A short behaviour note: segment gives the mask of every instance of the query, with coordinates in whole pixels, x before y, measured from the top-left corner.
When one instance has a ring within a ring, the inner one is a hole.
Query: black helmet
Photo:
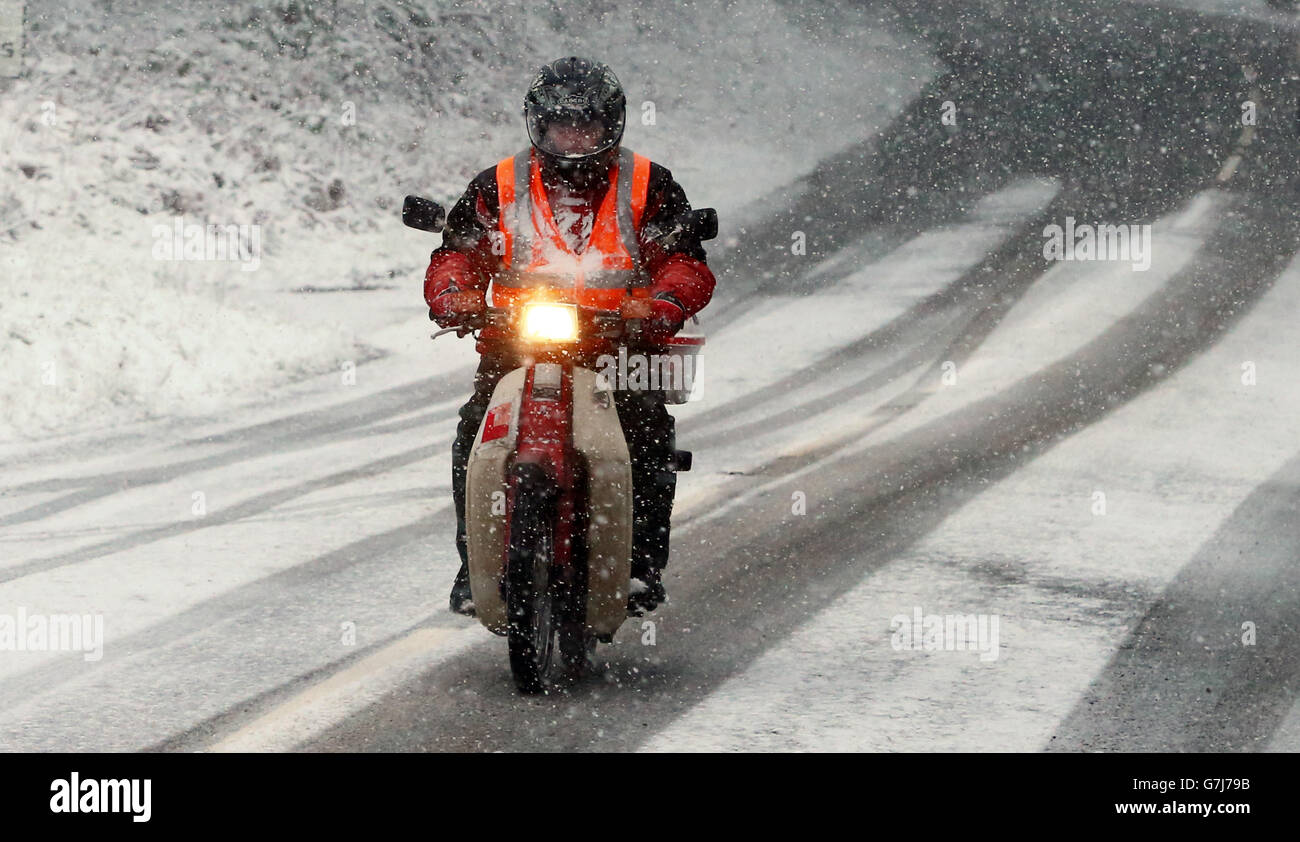
[[[563,173],[570,174],[606,168],[622,137],[626,113],[626,99],[621,85],[609,67],[602,63],[579,57],[564,57],[543,67],[535,77],[524,99],[524,112],[531,143],[546,163]]]

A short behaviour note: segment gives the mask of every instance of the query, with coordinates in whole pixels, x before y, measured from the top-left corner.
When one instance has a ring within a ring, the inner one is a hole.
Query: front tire
[[[516,685],[523,693],[545,692],[553,682],[556,634],[561,620],[559,585],[552,576],[555,556],[555,513],[556,493],[554,485],[541,469],[530,464],[516,467],[516,486],[507,557],[506,583],[507,635],[511,668]]]

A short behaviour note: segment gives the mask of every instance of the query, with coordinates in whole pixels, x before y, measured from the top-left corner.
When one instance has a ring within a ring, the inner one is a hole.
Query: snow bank
[[[0,370],[0,440],[58,432],[74,428],[101,428],[150,416],[203,413],[221,409],[233,398],[254,396],[272,386],[355,356],[352,337],[338,327],[285,324],[245,301],[235,305],[221,298],[227,294],[221,285],[199,286],[172,276],[166,264],[141,265],[113,258],[117,246],[149,247],[124,237],[86,254],[86,242],[70,248],[64,233],[44,228],[25,237],[22,248],[4,248],[0,263],[0,333],[5,349],[5,364]],[[135,239],[149,239],[142,228]]]

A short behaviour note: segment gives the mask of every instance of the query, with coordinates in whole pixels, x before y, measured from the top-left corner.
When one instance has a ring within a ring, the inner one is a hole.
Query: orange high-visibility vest
[[[552,298],[603,309],[617,309],[630,290],[646,289],[650,282],[644,271],[636,235],[646,203],[651,160],[623,148],[611,169],[610,184],[593,220],[589,241],[582,253],[575,253],[561,234],[551,212],[535,156],[530,149],[497,163],[496,176],[499,203],[498,234],[503,266],[492,282],[493,306],[511,306],[521,297],[542,289]]]

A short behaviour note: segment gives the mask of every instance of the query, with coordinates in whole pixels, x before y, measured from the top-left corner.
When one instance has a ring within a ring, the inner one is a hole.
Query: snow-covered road
[[[7,455],[0,491],[0,613],[20,605],[28,615],[99,614],[105,619],[102,659],[66,652],[0,652],[0,748],[7,750],[1133,750],[1300,750],[1300,468],[1296,448],[1300,219],[1290,195],[1259,174],[1279,172],[1276,160],[1250,156],[1227,178],[1209,163],[1170,162],[1117,185],[1044,170],[1030,150],[1011,158],[996,140],[1036,129],[1004,122],[967,143],[925,119],[954,90],[972,113],[1011,114],[1006,101],[957,74],[937,81],[881,131],[780,188],[781,207],[724,233],[718,298],[707,313],[703,399],[678,408],[678,444],[695,451],[695,469],[679,478],[667,606],[625,626],[589,680],[562,694],[524,699],[510,681],[504,642],[444,608],[457,563],[451,538],[449,446],[474,357],[467,341],[391,353],[357,367],[354,386],[334,374],[303,382],[226,416],[152,422]],[[1135,271],[1132,260],[1051,262],[1043,256],[1044,226],[1099,217],[1150,226],[1150,269]],[[969,648],[900,643],[900,617],[974,616],[996,635]],[[404,307],[411,292],[376,290],[356,306]],[[393,328],[392,352],[428,330],[413,319]],[[1179,108],[1205,107],[1191,81]],[[790,251],[791,232],[807,232],[807,254]],[[832,180],[845,166],[860,166],[863,178]]]

